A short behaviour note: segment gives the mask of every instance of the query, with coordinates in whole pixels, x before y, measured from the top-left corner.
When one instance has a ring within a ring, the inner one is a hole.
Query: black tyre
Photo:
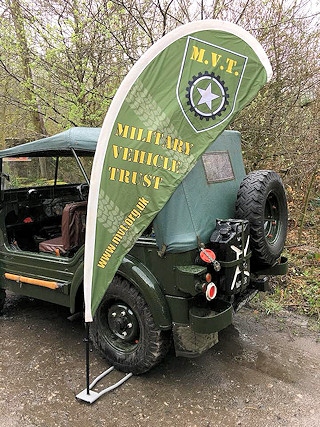
[[[6,293],[4,289],[0,289],[0,315],[2,315],[6,297]]]
[[[264,170],[249,173],[243,181],[238,192],[236,206],[236,217],[242,219],[247,219],[250,224],[250,244],[252,252],[252,270],[256,269],[256,267],[269,266],[273,265],[280,256],[283,250],[287,233],[288,215],[287,204],[285,192],[281,179],[274,171]]]
[[[156,365],[163,359],[170,347],[170,331],[162,331],[156,326],[149,308],[144,299],[137,289],[127,281],[121,278],[116,276],[113,280],[108,289],[96,312],[92,326],[90,326],[91,334],[91,338],[94,345],[100,351],[107,361],[117,369],[126,372],[131,372],[134,374],[141,374],[146,372]]]

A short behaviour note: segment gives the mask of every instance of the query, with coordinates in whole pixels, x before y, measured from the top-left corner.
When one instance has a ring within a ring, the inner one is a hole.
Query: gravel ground
[[[77,400],[75,396],[85,388],[85,362],[84,329],[81,319],[69,321],[67,309],[30,299],[11,295],[7,299],[4,316],[0,317],[1,340],[0,381],[0,427],[88,427],[101,426],[134,427],[138,426],[155,427],[163,426],[196,427],[237,426],[263,426],[320,427],[320,378],[319,335],[309,330],[307,319],[285,312],[276,317],[266,317],[249,308],[245,308],[235,316],[233,326],[220,333],[220,343],[197,359],[176,358],[173,353],[169,354],[163,363],[143,376],[133,376],[119,388],[105,395],[91,405]],[[93,350],[90,355],[91,380],[108,367],[103,359]],[[116,371],[98,387],[104,387],[121,378],[122,374]]]

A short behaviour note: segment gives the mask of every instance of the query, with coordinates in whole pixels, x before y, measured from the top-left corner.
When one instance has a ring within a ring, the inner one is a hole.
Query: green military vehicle
[[[287,207],[285,193],[281,180],[275,172],[266,170],[245,174],[241,150],[240,133],[225,130],[200,158],[194,168],[184,179],[167,203],[124,258],[95,315],[91,330],[91,339],[109,363],[122,371],[140,374],[147,371],[162,360],[173,341],[176,355],[194,357],[213,346],[218,341],[218,332],[232,323],[233,314],[253,295],[268,288],[268,276],[287,273],[287,261],[282,255],[287,230]],[[83,310],[83,278],[86,217],[90,215],[87,205],[91,167],[100,128],[73,128],[59,134],[0,151],[1,167],[0,228],[0,310],[4,310],[5,290],[68,307],[72,314]]]

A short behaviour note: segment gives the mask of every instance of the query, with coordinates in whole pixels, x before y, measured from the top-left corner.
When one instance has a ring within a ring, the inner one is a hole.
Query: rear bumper
[[[218,342],[218,332],[232,324],[232,320],[234,309],[231,303],[220,300],[214,300],[208,305],[203,307],[195,306],[189,306],[187,298],[177,297],[167,297],[171,312],[175,314],[173,317],[173,334],[176,354],[179,356],[191,357],[195,357],[201,354],[210,348]],[[288,269],[288,260],[282,256],[278,263],[271,267],[255,272],[257,278],[273,275],[283,275],[287,273]],[[260,285],[267,286],[267,280],[256,280],[255,289],[258,289]],[[264,288],[259,290],[267,290]]]
[[[210,308],[191,307],[189,311],[189,325],[175,324],[173,326],[173,334],[176,354],[177,356],[192,357],[196,357],[198,356],[210,348],[218,342],[218,332],[231,324],[232,322],[233,307],[229,303],[217,300],[212,304]]]
[[[269,275],[274,276],[279,275],[283,275],[287,274],[288,270],[288,259],[285,257],[281,256],[280,260],[276,264],[271,267],[257,271],[253,272],[257,275],[262,276]]]
[[[207,334],[209,333],[218,332],[224,329],[232,323],[233,308],[231,304],[227,302],[217,300],[211,305],[211,309],[206,308],[192,307],[190,308],[189,313],[190,325],[193,331],[197,333]]]

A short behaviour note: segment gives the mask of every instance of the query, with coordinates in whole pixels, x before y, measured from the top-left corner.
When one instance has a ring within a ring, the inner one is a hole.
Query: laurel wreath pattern
[[[149,91],[143,85],[140,81],[137,81],[127,96],[126,102],[130,104],[130,107],[138,113],[143,119],[145,125],[152,129],[161,129],[166,135],[175,135],[177,138],[178,133],[174,126],[170,124],[170,120],[152,97]],[[193,155],[186,156],[182,153],[177,152],[164,148],[169,153],[171,157],[177,161],[180,161],[180,173],[182,174],[186,173],[190,166],[194,161],[195,159]]]
[[[98,200],[97,219],[101,224],[104,227],[111,233],[115,234],[119,228],[119,227],[124,221],[125,215],[109,196],[105,192],[102,188],[100,191]],[[124,237],[119,244],[120,244],[127,250],[131,248],[134,244],[136,240],[137,236],[139,232],[138,228],[133,225],[132,224],[128,229]]]
[[[120,209],[108,195],[107,195],[103,189],[100,189],[99,197],[98,199],[97,220],[106,228],[112,233],[115,233],[118,229],[121,223],[124,216]]]

